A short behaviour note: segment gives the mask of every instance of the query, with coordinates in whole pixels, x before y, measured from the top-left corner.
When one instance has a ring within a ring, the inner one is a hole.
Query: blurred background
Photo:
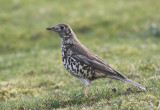
[[[160,19],[159,10],[159,1],[155,0],[145,0],[145,2],[137,0],[132,1],[126,0],[106,0],[108,1],[103,0],[100,2],[95,0],[79,1],[78,2],[73,0],[70,1],[58,0],[53,1],[49,0],[41,1],[43,0],[2,0],[1,2],[0,23],[1,21],[0,38],[0,50],[1,54],[3,53],[7,53],[23,51],[29,51],[35,49],[41,49],[59,47],[60,39],[55,36],[57,36],[55,33],[53,38],[53,33],[45,31],[46,27],[52,26],[58,23],[65,23],[70,24],[75,32],[79,37],[80,40],[86,39],[87,40],[91,39],[94,44],[94,39],[98,39],[103,42],[104,41],[100,39],[111,39],[115,39],[120,37],[125,39],[129,37],[140,38],[147,39],[148,37],[159,38],[160,34],[159,25],[159,17]],[[78,34],[84,34],[82,36]],[[106,45],[108,41],[106,40]]]
[[[10,94],[13,93],[16,98],[20,95],[24,95],[25,93],[34,95],[36,93],[41,93],[40,87],[43,91],[47,91],[55,89],[52,85],[55,85],[60,82],[63,84],[57,86],[65,89],[66,85],[70,86],[71,75],[66,72],[62,64],[60,54],[61,44],[60,37],[55,32],[47,31],[46,28],[61,23],[66,23],[70,25],[80,41],[91,50],[110,64],[115,68],[122,72],[129,77],[136,80],[136,77],[143,76],[143,79],[150,78],[155,74],[159,74],[160,68],[160,0],[100,0],[102,1],[94,0],[81,0],[77,1],[73,0],[1,0],[0,3],[0,80],[1,80],[0,84],[1,94],[3,89],[7,91],[6,95],[0,97],[1,100],[7,100],[13,98]],[[7,83],[14,84],[8,88]],[[78,80],[73,78],[72,82],[77,82]],[[24,91],[22,91],[27,88],[31,88]],[[21,91],[20,93],[16,91]]]

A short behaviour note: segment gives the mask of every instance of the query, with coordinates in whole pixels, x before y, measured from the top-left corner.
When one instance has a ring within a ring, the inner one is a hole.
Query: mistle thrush
[[[92,81],[98,78],[106,78],[106,77],[123,81],[127,82],[144,90],[145,90],[145,87],[140,84],[133,81],[124,76],[114,69],[108,64],[103,60],[93,53],[90,50],[80,43],[70,26],[67,24],[58,24],[54,26],[46,29],[48,30],[52,30],[56,32],[60,35],[61,41],[61,49],[62,59],[64,66],[68,72],[69,72],[74,76],[78,77],[80,79],[84,82],[86,86],[85,95],[87,95],[88,89],[91,82]]]

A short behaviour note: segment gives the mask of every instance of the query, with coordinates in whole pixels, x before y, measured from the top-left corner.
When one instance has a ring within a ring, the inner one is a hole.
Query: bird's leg
[[[87,86],[84,93],[85,95],[86,97],[88,92],[89,86]]]
[[[86,87],[86,89],[84,93],[84,94],[86,97],[88,92],[89,86],[91,83],[92,82],[88,79],[85,79],[81,78],[81,80],[85,83]]]

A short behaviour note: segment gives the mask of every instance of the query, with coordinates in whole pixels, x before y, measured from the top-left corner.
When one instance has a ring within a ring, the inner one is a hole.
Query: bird
[[[61,39],[61,53],[63,64],[67,71],[73,75],[83,81],[86,86],[86,88],[84,92],[84,95],[87,96],[88,90],[91,83],[93,81],[96,79],[101,78],[109,78],[118,80],[122,81],[127,82],[135,86],[144,90],[146,90],[146,88],[142,85],[129,79],[125,76],[123,75],[119,72],[114,69],[107,63],[102,59],[92,52],[79,41],[72,29],[71,26],[65,23],[59,23],[54,26],[46,28],[48,30],[54,31],[59,34],[59,35]]]

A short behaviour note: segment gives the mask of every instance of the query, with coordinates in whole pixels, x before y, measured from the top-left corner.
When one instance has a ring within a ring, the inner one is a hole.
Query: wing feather
[[[96,55],[94,54],[90,51],[84,46],[82,45],[76,44],[74,45],[70,48],[72,52],[72,56],[74,59],[84,63],[90,66],[102,71],[103,72],[107,74],[107,73],[110,74],[117,75],[117,71],[116,73],[115,70],[109,65]],[[82,46],[81,48],[79,47]]]

